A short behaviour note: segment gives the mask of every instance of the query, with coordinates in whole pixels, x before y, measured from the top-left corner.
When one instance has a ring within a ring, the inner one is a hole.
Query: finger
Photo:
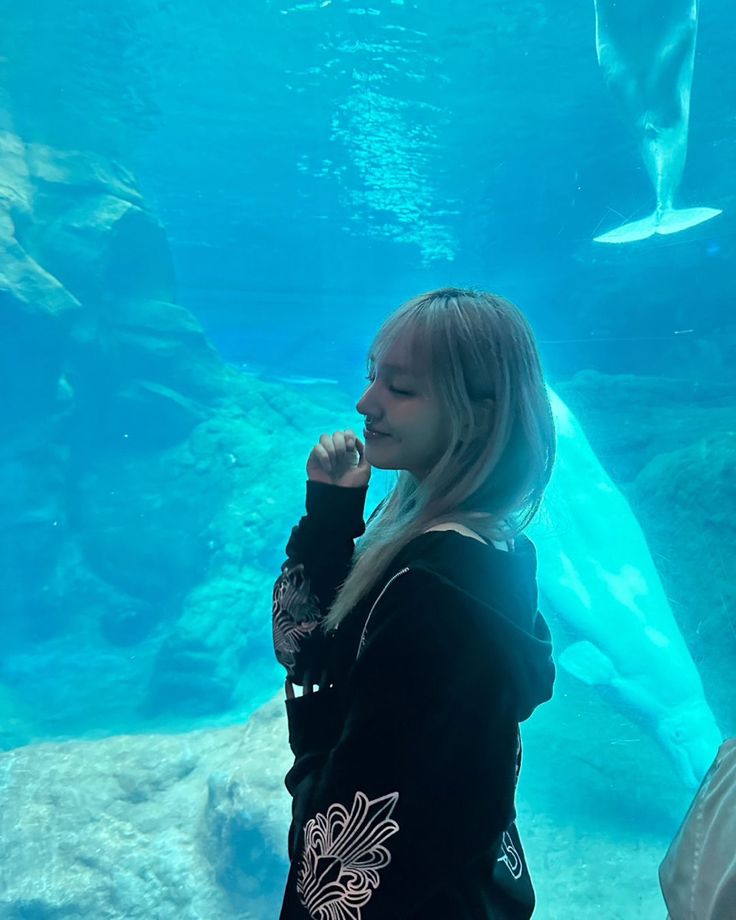
[[[335,457],[335,449],[332,438],[327,434],[322,434],[319,440],[320,445],[325,449],[329,456],[331,461],[334,461]]]
[[[293,687],[291,680],[287,676],[285,683],[286,699],[294,699],[295,695]]]
[[[321,444],[315,445],[314,451],[319,461],[325,470],[331,473],[332,467],[332,462],[326,449]]]
[[[346,449],[345,434],[341,431],[335,431],[332,438],[335,449],[335,453],[337,457],[344,455]]]

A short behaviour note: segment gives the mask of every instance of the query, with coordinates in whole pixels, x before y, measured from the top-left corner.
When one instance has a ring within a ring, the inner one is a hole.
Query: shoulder
[[[422,642],[437,642],[448,644],[463,640],[473,618],[469,615],[463,616],[463,608],[470,609],[474,600],[450,580],[432,569],[414,562],[399,569],[387,579],[368,613],[361,642],[361,648],[370,636],[384,630],[392,632],[395,637],[408,641],[421,637]]]
[[[435,525],[424,531],[422,535],[432,532],[436,532],[447,531],[456,533],[474,540],[486,546],[492,546],[501,551],[506,552],[513,552],[515,548],[515,539],[511,537],[504,541],[485,538],[470,528],[458,522],[444,522]]]
[[[415,558],[407,561],[384,580],[382,587],[371,607],[371,612],[379,606],[385,607],[392,606],[403,609],[401,605],[410,600],[420,600],[431,606],[436,606],[438,597],[451,593],[455,586],[442,575],[427,565],[424,559],[420,560]]]
[[[446,523],[441,523],[427,529],[424,533],[427,533],[435,531],[454,531],[462,535],[480,542],[486,545],[486,541],[476,533],[464,525],[454,522],[444,522]]]
[[[489,642],[475,599],[435,572],[421,568],[404,568],[395,573],[384,586],[365,621],[355,657],[355,665],[359,672],[384,688],[393,685],[394,678],[404,687],[409,679],[432,684],[439,695],[458,680],[467,681],[471,674],[484,674],[484,693],[497,689],[505,671],[497,647]]]

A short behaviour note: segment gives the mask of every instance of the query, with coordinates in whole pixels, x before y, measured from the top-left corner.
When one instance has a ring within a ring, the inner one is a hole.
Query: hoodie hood
[[[486,545],[452,530],[428,532],[407,544],[396,567],[407,566],[413,570],[424,569],[450,583],[478,607],[491,639],[501,651],[515,686],[519,721],[527,720],[537,706],[551,698],[555,675],[550,631],[537,606],[538,596],[536,576],[537,564],[535,545],[523,534],[515,538],[515,550],[508,552]]]

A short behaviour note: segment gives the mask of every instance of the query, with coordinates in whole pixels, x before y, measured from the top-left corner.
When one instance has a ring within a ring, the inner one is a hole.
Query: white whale
[[[700,677],[675,620],[642,531],[628,503],[601,466],[576,419],[560,398],[550,390],[558,437],[558,458],[541,514],[528,531],[539,547],[539,573],[540,606],[578,639],[556,657],[559,664],[583,682],[596,686],[603,696],[654,735],[672,760],[684,784],[696,788],[712,761],[723,738],[704,696]]]
[[[699,224],[721,213],[720,209],[705,207],[675,209],[673,199],[682,178],[687,152],[689,115],[697,28],[698,0],[594,0],[595,8],[597,57],[610,90],[622,105],[637,135],[641,155],[656,193],[656,209],[649,217],[627,223],[597,237],[595,241],[603,243],[622,243],[645,239],[655,234],[671,234]]]

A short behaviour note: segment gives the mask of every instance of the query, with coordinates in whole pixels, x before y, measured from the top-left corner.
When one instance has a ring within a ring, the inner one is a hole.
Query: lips
[[[364,428],[364,436],[372,435],[389,436],[387,433],[379,431],[374,429],[370,429]]]

